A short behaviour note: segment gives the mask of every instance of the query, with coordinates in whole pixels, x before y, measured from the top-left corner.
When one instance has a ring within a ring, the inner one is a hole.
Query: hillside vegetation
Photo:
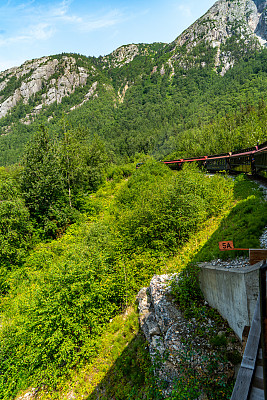
[[[110,329],[115,331],[109,340],[114,341],[114,352],[102,367],[105,372],[123,351],[127,360],[136,360],[128,364],[129,382],[121,362],[115,369],[115,375],[122,374],[125,386],[113,378],[107,393],[112,393],[119,398],[128,399],[140,392],[149,399],[161,399],[158,387],[151,378],[151,367],[142,337],[138,334],[135,314],[125,320],[125,340],[117,344],[116,329],[109,321],[131,306],[139,289],[147,284],[155,273],[181,270],[191,261],[203,261],[218,257],[217,241],[233,239],[237,247],[259,247],[258,239],[266,223],[266,206],[257,192],[241,179],[233,180],[220,175],[210,179],[194,166],[175,173],[150,157],[150,152],[158,158],[168,153],[168,158],[220,152],[248,146],[266,140],[266,106],[262,97],[266,84],[266,52],[263,51],[221,77],[208,69],[188,71],[186,79],[182,76],[173,84],[163,87],[164,76],[147,75],[146,79],[128,89],[123,102],[114,107],[114,96],[100,95],[91,102],[89,108],[86,104],[64,116],[64,101],[55,110],[54,119],[47,123],[47,115],[41,113],[31,125],[14,124],[12,133],[1,137],[2,154],[8,164],[15,159],[24,145],[24,133],[31,138],[18,165],[2,167],[0,171],[1,214],[0,235],[1,276],[1,354],[0,397],[9,400],[30,386],[42,388],[58,399],[69,385],[68,380],[87,367],[96,378],[88,383],[85,391],[91,394],[104,375],[89,367],[102,359],[101,346]],[[175,291],[181,308],[195,303],[193,295],[198,292],[190,285],[191,279]],[[196,238],[201,229],[207,229],[206,239],[213,235],[199,253],[206,240]],[[136,171],[135,163],[140,160],[146,163]],[[190,315],[198,314],[197,308],[186,312]],[[231,387],[231,381],[224,392],[226,397]],[[133,345],[131,349],[126,346],[129,339]],[[205,94],[207,103],[202,103]],[[9,158],[13,150],[14,158]]]
[[[111,318],[119,314],[132,303],[138,290],[149,282],[153,275],[165,269],[168,258],[177,253],[188,240],[212,218],[222,215],[233,206],[233,200],[240,198],[237,191],[243,184],[242,178],[234,182],[227,177],[217,176],[210,179],[195,167],[187,167],[178,173],[151,159],[137,171],[130,165],[108,171],[112,179],[93,194],[94,185],[102,185],[101,175],[96,175],[95,180],[87,180],[87,194],[82,190],[87,169],[92,172],[90,163],[82,164],[85,156],[81,151],[77,171],[73,166],[72,173],[79,172],[80,180],[71,181],[67,162],[75,162],[71,157],[71,147],[66,147],[62,164],[53,165],[61,160],[61,152],[67,140],[64,136],[58,149],[42,130],[27,151],[23,169],[1,169],[1,255],[2,272],[1,279],[2,301],[1,324],[1,361],[0,392],[3,399],[12,399],[19,390],[32,386],[43,386],[48,390],[57,390],[69,374],[94,358],[100,351],[99,338],[104,332]],[[220,239],[234,238],[237,246],[257,245],[258,237],[265,225],[266,206],[254,189],[248,198],[248,191],[232,212],[238,215],[235,230],[220,232]],[[238,226],[248,229],[253,220],[248,243],[238,236]],[[97,160],[102,160],[101,145],[96,141]],[[203,255],[202,260],[214,256],[215,246],[212,254]],[[38,143],[42,143],[43,153],[38,147]],[[65,180],[59,179],[59,174],[65,175]],[[122,177],[132,174],[126,181]],[[49,239],[58,236],[57,241]],[[48,197],[50,202],[43,202]]]
[[[67,120],[71,129],[86,132],[87,141],[91,142],[96,133],[103,140],[111,160],[119,163],[133,161],[135,154],[150,154],[160,160],[170,154],[177,156],[192,156],[240,149],[266,140],[266,108],[265,101],[267,93],[266,79],[267,49],[249,56],[238,63],[223,76],[219,75],[208,62],[205,67],[197,67],[186,69],[176,66],[176,74],[172,77],[167,69],[163,75],[159,70],[151,73],[155,60],[151,55],[146,57],[136,56],[131,63],[107,71],[99,68],[97,60],[83,59],[83,65],[89,70],[95,61],[96,70],[85,86],[81,86],[67,96],[63,97],[60,103],[54,103],[43,108],[39,113],[32,116],[30,124],[25,124],[23,119],[30,111],[31,107],[39,104],[35,94],[33,100],[33,106],[21,102],[0,120],[1,135],[0,140],[0,164],[7,165],[21,160],[25,145],[34,135],[42,124],[53,138],[57,139],[62,130],[62,115],[67,113]],[[75,68],[79,65],[80,55],[67,55],[75,61]],[[66,56],[57,56],[58,61],[63,63]],[[87,92],[91,93],[86,102],[82,104]],[[45,94],[49,89],[49,85],[43,89]],[[92,89],[94,82],[98,84]]]

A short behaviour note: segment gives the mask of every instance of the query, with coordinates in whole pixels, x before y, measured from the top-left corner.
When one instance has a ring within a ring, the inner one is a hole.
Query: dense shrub
[[[181,171],[175,175],[164,165],[152,161],[140,167],[136,174],[129,179],[128,183],[122,190],[118,197],[118,205],[120,212],[116,214],[119,221],[119,229],[130,247],[151,248],[158,251],[162,250],[173,251],[181,244],[208,218],[219,213],[232,198],[232,183],[220,176],[209,179],[194,166],[187,166]]]
[[[149,159],[126,181],[116,183],[120,189],[116,194],[113,181],[108,183],[96,195],[84,195],[84,209],[89,218],[71,226],[60,239],[47,243],[39,244],[30,254],[19,269],[10,274],[10,292],[3,305],[2,329],[0,333],[1,344],[0,361],[1,365],[0,384],[0,397],[6,400],[15,395],[19,389],[32,385],[44,384],[55,388],[71,371],[74,367],[92,358],[98,349],[97,339],[110,319],[131,303],[140,287],[147,285],[152,276],[162,268],[165,256],[176,251],[209,218],[220,213],[232,198],[234,184],[232,180],[221,176],[208,177],[194,166],[190,166],[179,172],[173,172],[164,165]],[[198,301],[201,296],[200,291],[196,289],[196,276],[184,271],[179,291],[175,292],[180,304],[185,306]]]

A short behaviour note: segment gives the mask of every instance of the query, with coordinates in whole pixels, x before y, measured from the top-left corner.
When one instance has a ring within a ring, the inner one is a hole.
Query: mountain
[[[152,106],[142,117],[143,109],[138,111],[141,117],[152,121],[156,103],[160,109],[166,108],[166,100],[175,99],[175,107],[180,104],[179,112],[184,121],[192,103],[189,87],[183,98],[178,94],[185,91],[186,86],[193,86],[192,79],[198,87],[201,75],[206,80],[205,85],[210,81],[210,88],[217,78],[222,78],[233,68],[256,57],[267,45],[267,0],[219,0],[200,18],[171,43],[133,44],[122,46],[106,56],[96,58],[73,54],[63,54],[27,61],[19,67],[15,67],[0,73],[0,163],[4,164],[17,161],[23,150],[24,145],[32,134],[34,123],[53,124],[53,130],[63,112],[76,122],[77,110],[82,109],[87,116],[83,118],[83,124],[91,127],[92,133],[97,133],[109,141],[116,136],[128,136],[124,129],[136,130],[138,123],[133,124],[129,129],[129,119],[136,120],[136,102]],[[160,121],[155,117],[157,127],[171,122],[176,113],[167,111]],[[149,151],[151,145],[136,147],[137,151]],[[119,121],[122,112],[128,118],[124,125]],[[135,102],[135,111],[131,113],[129,109]],[[101,110],[97,121],[93,114]],[[198,77],[191,78],[197,69]],[[202,94],[206,90],[201,83]],[[263,97],[262,88],[258,88]],[[198,104],[203,104],[203,98]],[[185,102],[187,96],[187,109]]]
[[[67,97],[83,88],[88,88],[88,92],[85,93],[81,103],[76,104],[76,107],[87,101],[92,97],[97,97],[97,82],[101,77],[106,69],[113,69],[131,63],[137,55],[144,57],[155,55],[157,50],[162,47],[161,44],[147,45],[133,45],[123,46],[116,50],[108,56],[99,58],[101,68],[96,68],[93,63],[94,59],[76,55],[61,55],[53,56],[27,61],[19,67],[12,68],[0,73],[0,91],[1,95],[0,114],[0,118],[5,117],[18,103],[28,104],[31,108],[31,112],[23,122],[30,123],[30,118],[37,114],[44,108],[54,103],[61,103],[64,97]]]
[[[258,49],[267,44],[267,1],[253,0],[248,0],[244,1],[234,0],[227,1],[223,0],[219,0],[214,5],[206,14],[199,19],[176,39],[172,44],[174,54],[171,58],[187,66],[193,65],[201,62],[201,56],[197,57],[195,49],[205,43],[212,49],[214,49],[213,58],[214,66],[224,74],[242,56],[250,52],[254,49]],[[186,58],[181,53],[181,48],[186,48]],[[191,56],[188,63],[188,54]],[[202,66],[205,62],[206,61],[202,61]]]

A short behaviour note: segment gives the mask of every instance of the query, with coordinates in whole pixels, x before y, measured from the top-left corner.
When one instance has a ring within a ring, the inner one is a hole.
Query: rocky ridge
[[[122,46],[112,52],[109,56],[103,57],[103,64],[104,62],[103,68],[115,68],[124,66],[125,64],[129,64],[136,56],[140,54],[138,45],[133,44],[131,44],[127,46]]]
[[[202,55],[195,55],[195,49],[201,44],[206,43],[211,50],[214,49],[214,66],[223,75],[239,59],[240,55],[250,51],[253,49],[258,49],[262,46],[266,46],[267,42],[267,0],[219,0],[200,18],[187,29],[172,43],[173,53],[171,60],[179,63],[186,68],[197,64]],[[188,62],[188,55],[193,55],[193,59]],[[180,51],[185,46],[186,53]],[[206,62],[204,61],[201,66],[205,66]],[[232,50],[235,46],[236,51]]]
[[[33,113],[38,113],[44,106],[48,106],[54,103],[61,103],[63,98],[75,92],[76,88],[85,86],[87,82],[88,77],[92,77],[96,75],[94,65],[90,69],[78,66],[75,57],[64,56],[59,59],[50,57],[46,57],[26,62],[21,66],[17,68],[12,68],[4,72],[0,73],[0,107],[0,118],[6,116],[9,110],[17,105],[21,101],[25,104],[29,103],[30,99],[40,93],[40,99],[38,104],[33,108]],[[15,81],[16,87],[11,95],[6,98],[4,94],[1,94],[6,89]]]
[[[126,65],[132,62],[136,56],[144,56],[142,57],[152,56],[152,57],[157,55],[157,51],[165,47],[167,45],[164,43],[145,44],[133,44],[125,45],[121,46],[108,55],[100,58],[99,59],[103,69],[117,68],[121,68]]]
[[[161,43],[161,48],[166,54],[170,54],[169,60],[162,64],[155,65],[153,72],[159,70],[162,76],[165,74],[165,69],[168,70],[168,66],[173,68],[173,63],[187,69],[200,64],[203,68],[207,63],[206,57],[207,49],[202,49],[202,53],[196,54],[196,48],[201,45],[205,44],[210,50],[214,49],[213,60],[214,67],[219,69],[222,75],[239,59],[241,53],[245,53],[262,47],[267,45],[267,0],[218,0],[206,13],[189,27],[170,44]],[[132,44],[120,47],[107,56],[100,58],[104,68],[120,68],[132,62],[136,56],[140,56],[157,55],[148,45],[141,45]],[[233,44],[237,47],[238,58],[231,48]],[[173,76],[173,70],[170,75]]]

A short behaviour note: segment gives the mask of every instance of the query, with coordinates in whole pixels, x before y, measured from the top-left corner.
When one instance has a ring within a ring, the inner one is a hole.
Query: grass
[[[106,331],[99,340],[98,346],[99,350],[99,356],[93,359],[92,362],[73,372],[72,376],[63,384],[61,390],[54,391],[49,390],[49,396],[44,387],[39,393],[38,399],[43,400],[54,399],[69,400],[73,394],[77,400],[85,399],[90,400],[98,399],[101,393],[101,399],[109,400],[113,398],[120,399],[128,398],[135,391],[142,392],[146,387],[147,381],[151,381],[150,377],[151,363],[146,348],[147,345],[142,335],[139,331],[138,315],[136,307],[131,307],[126,310],[124,314],[117,316],[111,321]]]
[[[38,394],[38,400],[70,400],[74,395],[76,400],[94,400],[98,399],[107,400],[114,399],[118,400],[143,399],[160,400],[162,396],[160,390],[156,385],[146,343],[139,329],[137,310],[132,306],[124,313],[116,317],[109,323],[105,332],[99,339],[98,346],[98,356],[89,363],[78,368],[54,391],[43,387]],[[219,251],[218,242],[224,240],[234,240],[235,247],[258,247],[261,232],[267,224],[267,209],[260,190],[251,182],[241,176],[236,178],[234,190],[234,200],[230,208],[218,217],[208,220],[199,231],[191,237],[185,245],[178,249],[176,255],[163,260],[161,273],[171,273],[190,270],[196,273],[194,264],[200,261],[208,261],[214,258],[223,258],[234,257],[241,253]],[[115,185],[111,181],[90,199],[91,209],[97,209],[99,215],[103,218],[109,214],[114,194],[124,182]],[[191,299],[190,295],[195,292],[193,286],[187,293],[188,297],[184,307],[184,311],[188,318],[200,318],[203,313],[203,303]],[[221,345],[226,344],[224,338],[210,336],[210,340],[218,351],[224,351]],[[227,356],[237,363],[240,359],[240,354],[233,352]],[[211,315],[221,323],[221,318],[211,309]],[[182,400],[183,383],[180,382],[179,391]],[[214,398],[212,394],[208,394],[210,399]],[[94,220],[94,210],[91,216]]]
[[[227,251],[223,252],[219,250],[218,242],[222,241],[233,240],[235,248],[260,248],[260,243],[259,239],[267,223],[267,203],[264,199],[262,191],[255,183],[240,175],[235,179],[234,194],[234,202],[229,212],[225,214],[217,228],[201,249],[192,260],[192,262],[203,262],[218,258],[223,259],[234,258],[240,256],[248,256],[248,251]]]

